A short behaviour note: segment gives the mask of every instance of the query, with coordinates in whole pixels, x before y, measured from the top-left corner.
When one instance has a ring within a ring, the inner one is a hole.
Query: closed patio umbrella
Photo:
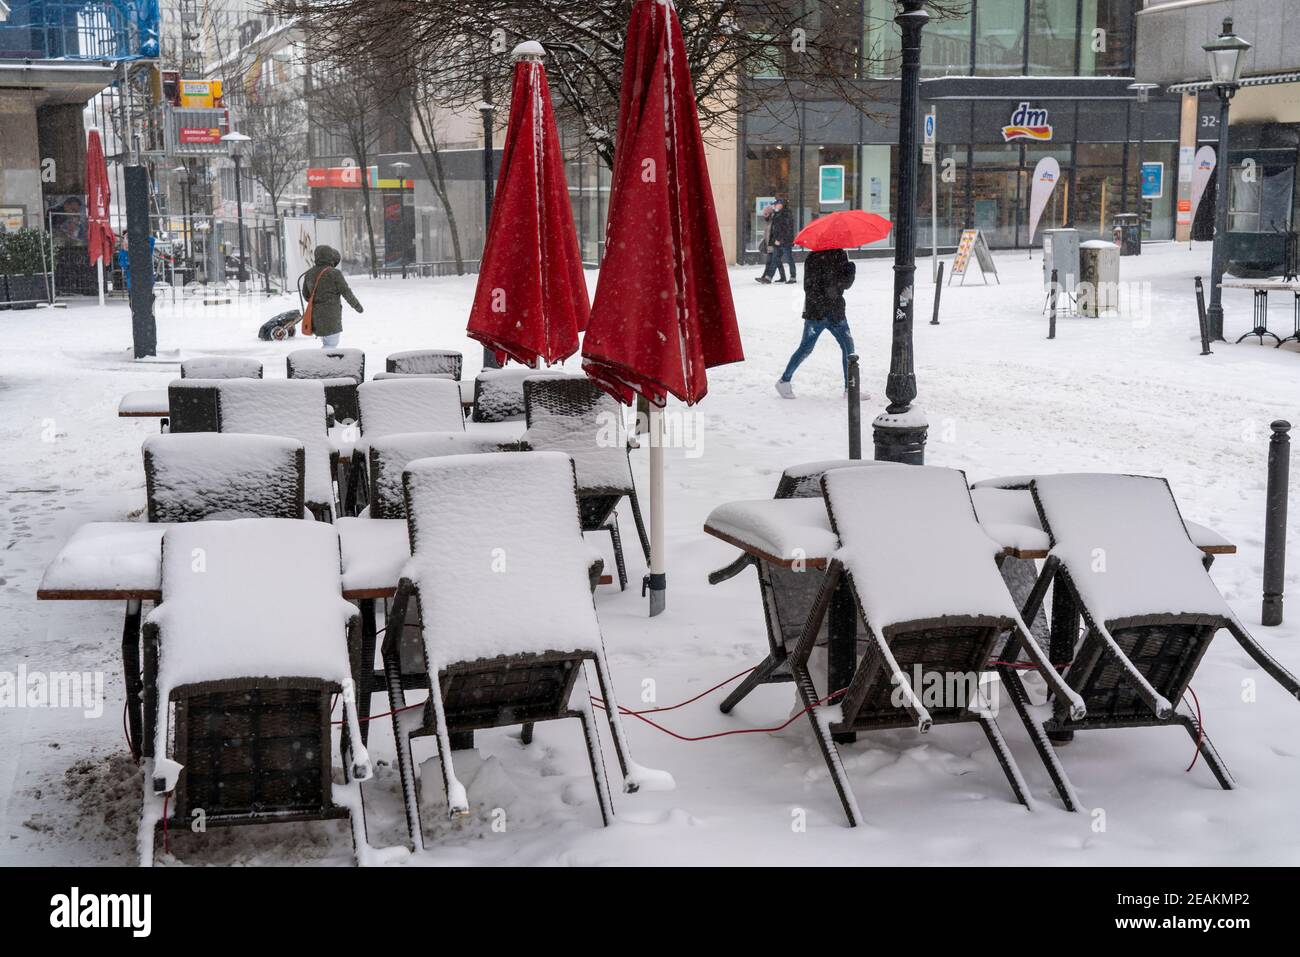
[[[662,411],[669,393],[691,406],[706,396],[708,367],[744,360],[680,25],[672,0],[634,0],[627,34],[605,256],[583,345],[583,368],[590,378],[626,404],[638,393],[649,401],[651,534],[650,615],[659,614],[665,606]]]
[[[88,222],[88,258],[97,264],[97,285],[100,305],[104,306],[104,265],[112,255],[115,242],[115,236],[109,224],[110,189],[99,129],[91,128],[87,133],[86,170],[86,179]]]
[[[510,116],[496,193],[475,296],[468,323],[468,335],[499,354],[527,365],[552,364],[577,352],[579,332],[586,328],[590,308],[561,152],[545,71],[541,62],[544,51],[540,44],[529,41],[517,46]]]

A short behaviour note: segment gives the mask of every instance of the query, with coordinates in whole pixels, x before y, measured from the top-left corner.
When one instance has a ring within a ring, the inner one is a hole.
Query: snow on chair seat
[[[517,443],[502,443],[496,439],[461,431],[401,433],[382,436],[370,442],[368,467],[370,483],[369,516],[375,519],[400,519],[406,517],[403,478],[404,471],[411,462],[421,459],[442,456],[519,450]]]
[[[621,589],[626,587],[627,575],[616,509],[623,498],[628,498],[644,555],[648,564],[649,545],[631,470],[622,406],[584,375],[549,375],[525,377],[523,391],[527,429],[522,439],[526,449],[563,451],[574,460],[583,532],[607,531],[611,537]]]
[[[994,717],[980,678],[988,672],[1004,635],[1011,633],[1002,655],[1016,655],[1021,647],[1054,690],[1080,715],[1083,706],[1063,683],[1023,624],[997,569],[1002,548],[979,526],[963,472],[951,469],[911,466],[904,468],[844,468],[827,471],[822,481],[828,514],[839,543],[799,641],[790,657],[797,687],[851,825],[863,820],[832,736],[837,734],[911,727],[924,734],[935,724],[975,722],[983,729],[1018,801],[1030,807],[1029,792]],[[817,689],[808,663],[834,593],[839,587],[849,590],[866,633],[852,678],[844,688]],[[1040,731],[1034,742],[1068,808],[1076,803]],[[1010,667],[998,671],[1024,721],[1018,695],[1023,690]]]
[[[612,687],[589,582],[590,553],[580,533],[572,461],[557,451],[528,453],[463,455],[417,460],[406,469],[405,488],[412,552],[392,606],[395,620],[404,620],[407,602],[415,599],[422,615],[424,656],[432,678],[429,703],[415,722],[400,719],[404,703],[396,637],[391,630],[384,635],[384,658],[411,843],[423,847],[418,797],[412,775],[410,737],[435,735],[450,813],[468,813],[467,797],[453,770],[450,734],[573,717],[582,722],[603,821],[609,822],[612,810],[588,694],[585,663],[594,665],[626,790],[671,786],[671,776],[641,768],[630,760]]]
[[[220,428],[223,433],[275,435],[298,440],[303,444],[305,456],[304,502],[317,518],[327,520],[333,517],[335,506],[333,455],[326,427],[326,405],[324,388],[320,380],[237,380],[218,382]]]
[[[358,383],[365,381],[365,355],[362,350],[347,348],[328,349],[301,349],[288,353],[286,357],[287,377],[291,379],[319,379],[346,376]]]
[[[1209,577],[1206,557],[1192,541],[1167,482],[1162,478],[1107,474],[1064,474],[1034,478],[1032,492],[1052,547],[1035,592],[1039,602],[1050,583],[1069,598],[1061,613],[1081,617],[1087,632],[1073,651],[1065,679],[1088,705],[1086,718],[1057,712],[1045,727],[1053,734],[1067,734],[1075,730],[1177,724],[1188,730],[1223,789],[1233,788],[1233,779],[1193,716],[1177,709],[1215,633],[1226,628],[1255,662],[1293,696],[1300,697],[1300,684],[1249,635]]]
[[[182,378],[195,378],[211,380],[237,378],[263,378],[263,365],[259,360],[240,357],[196,357],[180,362],[180,373]]]
[[[149,522],[183,522],[210,519],[252,518],[302,518],[304,506],[304,451],[302,442],[272,435],[204,434],[162,434],[145,439],[143,447]]]
[[[284,519],[248,519],[228,522],[196,522],[169,528],[162,541],[162,601],[145,623],[145,800],[139,837],[141,863],[152,864],[155,827],[162,820],[165,794],[172,828],[187,831],[194,809],[202,809],[207,826],[288,820],[350,818],[355,852],[363,859],[367,850],[357,782],[371,777],[370,760],[361,742],[353,683],[353,655],[360,642],[360,622],[354,607],[341,597],[338,540],[333,528],[318,523]],[[344,721],[339,750],[344,784],[332,783],[330,707],[333,695],[340,697]]]
[[[455,380],[461,380],[463,361],[462,352],[447,350],[411,350],[388,354],[386,361],[386,372],[392,374],[450,375]]]

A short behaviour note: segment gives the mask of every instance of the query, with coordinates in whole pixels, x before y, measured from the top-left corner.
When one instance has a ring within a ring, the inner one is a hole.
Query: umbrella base
[[[643,587],[643,594],[649,594],[649,616],[654,617],[662,613],[666,608],[666,574],[661,573],[657,574],[652,573],[645,576]]]

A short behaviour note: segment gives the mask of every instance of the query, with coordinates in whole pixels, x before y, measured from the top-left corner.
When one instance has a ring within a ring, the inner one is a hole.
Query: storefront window
[[[1023,0],[979,0],[976,9],[976,46],[975,75],[1020,75],[1023,69],[1025,22],[1025,6]]]
[[[801,202],[796,204],[795,214],[796,222],[805,225],[817,217],[828,213],[858,208],[856,147],[852,145],[807,146],[804,151],[803,190]]]
[[[1124,211],[1123,192],[1122,144],[1093,145],[1078,146],[1080,165],[1076,168],[1073,220],[1074,227],[1079,230],[1081,240],[1112,239],[1111,220],[1115,213]]]
[[[1028,69],[1029,75],[1069,76],[1074,74],[1077,44],[1078,14],[1078,0],[1031,0],[1028,28],[1029,46]]]
[[[973,221],[974,227],[982,231],[990,245],[998,247],[1011,247],[1015,245],[1018,215],[1020,170],[995,170],[981,169],[977,166],[971,172],[971,186]]]
[[[934,172],[934,185],[937,196],[938,215],[937,245],[941,247],[956,246],[964,222],[966,162],[967,151],[964,145],[940,147],[937,158],[938,164]],[[922,176],[918,191],[917,215],[918,229],[917,237],[918,245],[924,247],[931,244],[931,167],[921,165]],[[945,168],[951,169],[955,175],[949,183],[942,178]]]
[[[1132,61],[1130,28],[1135,0],[1081,0],[1080,68],[1078,73],[1083,76],[1112,76],[1129,74]]]
[[[863,38],[862,51],[864,75],[868,77],[896,77],[900,75],[901,35],[894,20],[897,10],[893,0],[863,0]],[[927,45],[923,42],[923,51]]]
[[[779,145],[767,146],[750,146],[746,151],[744,214],[745,222],[743,236],[745,251],[754,252],[758,250],[766,224],[761,211],[778,196],[790,199],[798,185],[798,148]]]
[[[934,12],[924,31],[921,54],[923,76],[969,75],[971,67],[971,56],[970,47],[974,5],[970,3],[957,18],[939,18]]]
[[[1263,232],[1284,231],[1289,228],[1293,196],[1294,168],[1272,169],[1255,164],[1233,165],[1230,170],[1230,197],[1228,230],[1232,232]]]

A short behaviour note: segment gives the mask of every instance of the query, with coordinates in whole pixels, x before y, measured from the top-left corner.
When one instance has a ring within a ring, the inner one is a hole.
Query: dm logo
[[[1029,140],[1045,142],[1052,140],[1053,128],[1048,122],[1048,111],[1044,109],[1032,109],[1028,102],[1022,101],[1010,117],[1009,124],[1001,128],[1005,143],[1017,140]]]

